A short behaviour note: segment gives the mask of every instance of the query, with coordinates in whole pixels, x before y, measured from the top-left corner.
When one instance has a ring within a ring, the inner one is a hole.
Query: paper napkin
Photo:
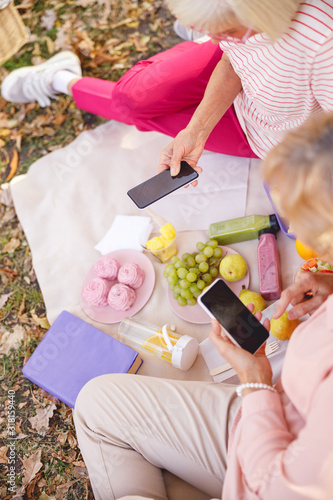
[[[141,243],[147,241],[151,232],[153,226],[150,217],[116,215],[113,223],[103,238],[94,248],[99,251],[103,256],[113,251],[121,249],[132,249],[142,251],[143,249]]]

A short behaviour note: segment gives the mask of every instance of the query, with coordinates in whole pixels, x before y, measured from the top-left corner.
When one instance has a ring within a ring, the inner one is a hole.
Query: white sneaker
[[[63,70],[67,70],[73,73],[73,78],[82,76],[82,73],[79,58],[73,53],[69,51],[63,51],[52,57],[44,63],[34,66],[29,66],[20,68],[11,72],[4,80],[1,87],[1,94],[4,99],[12,102],[25,103],[37,101],[42,108],[51,104],[50,98],[54,98],[58,93],[52,89],[52,83],[53,75],[58,71]]]
[[[176,34],[181,38],[186,41],[194,41],[203,37],[204,35],[201,33],[197,32],[190,28],[190,29],[187,28],[183,25],[177,20],[174,23],[173,27]]]

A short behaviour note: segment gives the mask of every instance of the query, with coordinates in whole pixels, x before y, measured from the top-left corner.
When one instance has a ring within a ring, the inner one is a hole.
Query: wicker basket
[[[28,40],[28,32],[21,18],[13,4],[12,3],[0,11],[0,65],[1,65],[18,51]]]

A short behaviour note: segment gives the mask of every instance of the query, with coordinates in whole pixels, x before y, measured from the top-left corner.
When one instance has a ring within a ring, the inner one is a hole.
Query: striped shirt
[[[252,35],[245,44],[224,41],[220,42],[221,49],[226,53],[235,71],[241,80],[243,88],[233,103],[239,121],[252,149],[260,158],[264,158],[270,150],[282,140],[287,131],[301,125],[310,116],[323,111],[333,110],[333,0],[307,0],[300,3],[298,10],[287,31],[272,45],[265,34]]]

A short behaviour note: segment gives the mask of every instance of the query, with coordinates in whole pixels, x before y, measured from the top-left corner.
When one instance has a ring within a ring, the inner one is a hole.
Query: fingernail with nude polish
[[[290,310],[292,311],[289,311],[287,315],[290,320],[296,319],[296,315],[295,315],[294,311]]]

